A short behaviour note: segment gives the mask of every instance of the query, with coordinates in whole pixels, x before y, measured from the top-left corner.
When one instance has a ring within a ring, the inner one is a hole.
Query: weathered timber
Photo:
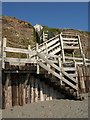
[[[5,52],[9,52],[18,53],[29,54],[33,55],[32,56],[36,54],[36,51],[29,50],[27,49],[16,48],[6,47],[5,45],[4,50]]]

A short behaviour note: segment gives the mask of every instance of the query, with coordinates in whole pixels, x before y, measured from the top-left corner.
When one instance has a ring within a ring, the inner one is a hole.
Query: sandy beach
[[[6,109],[2,111],[2,114],[3,118],[88,118],[88,94],[84,94],[82,95],[86,98],[82,101],[78,101],[65,99],[55,100],[57,99],[50,101],[39,102],[37,103],[27,104],[23,106],[14,106],[16,107]]]

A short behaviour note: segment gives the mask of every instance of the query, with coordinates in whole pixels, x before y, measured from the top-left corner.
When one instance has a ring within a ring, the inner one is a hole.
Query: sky
[[[44,25],[49,27],[58,28],[65,28],[76,29],[86,31],[88,31],[88,3],[86,2],[3,2],[2,5],[2,14],[6,16],[10,16],[15,17],[19,19],[24,20],[31,23],[32,25],[39,24]]]

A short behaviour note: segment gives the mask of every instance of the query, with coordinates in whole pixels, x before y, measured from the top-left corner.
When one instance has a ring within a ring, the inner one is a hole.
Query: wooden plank
[[[78,37],[78,36],[72,33],[68,34],[70,33],[62,33],[62,36],[67,36]]]
[[[64,49],[63,43],[62,32],[60,35],[61,46],[62,56],[63,64],[65,62]]]
[[[78,43],[79,42],[75,42],[63,41],[64,44],[72,44],[77,45]]]
[[[7,57],[6,59],[5,57],[5,62],[16,63],[22,64],[23,62],[23,64],[26,63],[37,63],[37,60],[33,59],[29,59],[21,58],[11,58]]]
[[[54,36],[56,37],[50,38],[48,41],[47,39],[47,43],[52,42],[52,40],[56,39],[56,38],[60,36],[58,35]],[[43,43],[39,45],[39,47],[43,46],[46,42],[46,41],[44,42]],[[35,49],[34,47],[33,49]]]
[[[39,74],[39,65],[37,63],[37,74]],[[39,47],[37,42],[36,45],[36,51],[37,53],[39,48],[37,47]],[[37,55],[37,62],[39,58]]]
[[[56,48],[56,47],[60,46],[60,42],[48,48],[48,52],[49,52]]]
[[[2,109],[5,109],[6,105],[5,100],[5,88],[3,84],[2,87],[2,107],[1,105]]]
[[[65,37],[61,38],[64,40],[71,41],[78,41],[78,38],[63,38]]]
[[[27,86],[27,93],[28,99],[28,103],[30,103],[30,78]]]
[[[85,65],[86,63],[85,56],[83,52],[82,45],[81,46],[80,36],[78,34],[78,38],[80,50],[83,60],[83,64]]]
[[[50,100],[52,100],[52,87],[50,87]]]
[[[85,92],[85,86],[84,75],[82,69],[82,67],[81,66],[77,66],[79,78],[79,81],[82,93],[83,92]],[[83,76],[83,77],[82,78],[82,76]]]
[[[17,78],[15,74],[12,74],[11,79],[12,92],[12,106],[16,106],[17,104],[17,89],[16,84],[17,86],[16,82],[16,78]]]
[[[54,55],[62,50],[61,49],[59,46],[58,48],[57,48],[48,54],[53,55]]]
[[[1,52],[2,56],[2,68],[4,69],[5,68],[5,64],[4,59],[6,56],[6,51],[5,53],[4,49],[6,46],[6,40],[8,39],[4,38],[3,37],[2,46],[1,50],[2,48],[2,54]]]
[[[31,103],[35,102],[34,101],[34,79],[32,75],[30,79],[31,87],[31,94],[30,92],[31,96]]]
[[[49,43],[47,41],[47,48],[53,45],[55,45],[55,43],[59,42],[59,38],[57,38],[53,40]],[[44,46],[38,48],[43,49],[46,47]]]
[[[43,83],[39,82],[40,86],[40,101],[44,101],[43,91],[42,84]]]
[[[2,43],[0,39],[0,59],[1,57],[1,43]]]
[[[59,56],[58,60],[59,68],[63,67],[62,66],[61,64],[62,64],[61,58]],[[60,72],[59,71],[61,79],[60,82],[61,86],[62,84],[62,73]]]
[[[77,60],[82,61],[84,59],[80,58],[74,57],[65,56],[65,59],[71,60],[75,59],[73,60]]]
[[[31,74],[26,74],[26,77],[24,83],[24,94],[25,104],[29,103],[28,102],[28,96],[29,98],[28,93],[28,83],[30,75]]]
[[[7,73],[5,85],[5,89],[7,90],[9,84],[10,78],[10,72],[8,75]]]
[[[38,102],[38,79],[35,79],[35,102]]]
[[[18,48],[6,47],[4,47],[4,51],[6,52],[10,52],[21,53],[33,55],[37,54],[36,53],[36,51],[34,49],[33,51],[31,50]]]
[[[31,54],[27,54],[27,58],[30,59],[31,58]],[[31,51],[31,45],[28,45],[28,50]]]
[[[79,75],[75,74],[70,74],[72,73],[68,74],[72,77],[77,77]]]
[[[19,75],[19,82],[18,95],[18,102],[20,103],[18,103],[21,107],[22,105],[22,77],[20,73]]]
[[[76,70],[75,67],[63,67],[63,70],[66,71],[75,71]]]
[[[74,50],[79,49],[79,47],[69,46],[64,46],[63,50],[64,49],[69,49]]]
[[[50,100],[49,99],[49,88],[47,84],[46,86],[46,101]]]
[[[45,88],[45,84],[46,83],[42,82],[43,94],[43,99],[45,102],[46,98],[46,93]]]

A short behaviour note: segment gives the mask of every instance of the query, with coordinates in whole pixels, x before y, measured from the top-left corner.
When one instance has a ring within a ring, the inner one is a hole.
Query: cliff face
[[[7,39],[7,46],[15,47],[20,48],[27,48],[29,44],[30,46],[31,44],[31,47],[35,46],[36,36],[34,27],[29,23],[21,20],[17,19],[14,17],[3,16],[2,19],[2,37],[6,37]],[[85,56],[88,56],[86,57],[90,58],[89,54],[90,52],[90,46],[89,48],[90,44],[89,45],[90,41],[90,33],[83,31],[76,30],[72,29],[64,29],[50,28],[46,26],[43,30],[47,30],[51,33],[51,37],[53,35],[55,35],[59,33],[64,31],[68,32],[72,32],[72,33],[76,34],[76,33],[80,35],[82,45]]]
[[[12,17],[3,16],[2,19],[2,36],[7,38],[7,45],[10,46],[22,48],[27,48],[29,44],[32,46],[36,45],[35,44],[34,30],[33,26],[29,23]]]

